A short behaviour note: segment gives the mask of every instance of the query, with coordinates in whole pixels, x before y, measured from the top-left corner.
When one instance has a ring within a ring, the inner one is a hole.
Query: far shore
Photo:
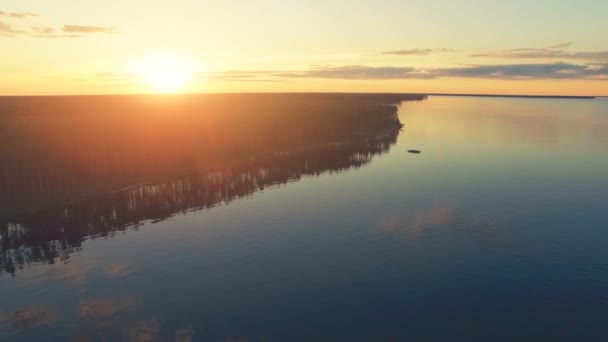
[[[0,95],[0,98],[25,98],[29,97],[33,98],[56,97],[118,97],[141,96],[152,96],[161,98],[166,97],[184,97],[202,95],[219,96],[232,95],[232,96],[279,95],[367,95],[391,97],[398,96],[405,96],[407,101],[419,98],[423,99],[429,96],[473,97],[491,97],[514,98],[535,98],[558,99],[589,99],[608,98],[608,96],[598,95],[591,96],[577,95],[535,95],[513,94],[480,94],[458,93],[410,93],[388,92],[372,93],[374,92],[279,92],[251,92],[247,93],[178,93],[156,94],[139,93],[129,94],[85,94],[71,95],[67,94],[57,95]]]
[[[531,98],[562,99],[595,99],[600,96],[578,96],[556,95],[517,95],[495,94],[456,94],[434,93],[424,94],[430,96],[441,96],[464,97],[491,97],[514,98]]]

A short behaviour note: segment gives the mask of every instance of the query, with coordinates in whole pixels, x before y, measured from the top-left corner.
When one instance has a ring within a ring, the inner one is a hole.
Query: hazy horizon
[[[178,96],[207,95],[231,95],[248,94],[253,95],[258,94],[279,95],[283,94],[287,95],[306,94],[349,94],[354,95],[379,94],[411,95],[434,96],[459,97],[499,97],[528,98],[585,99],[603,99],[608,97],[603,95],[570,95],[566,94],[562,95],[544,94],[511,94],[489,93],[432,93],[410,92],[342,92],[338,91],[334,92],[316,92],[312,91],[306,92],[302,91],[284,92],[277,91],[257,92],[190,92],[168,93],[143,92],[137,93],[105,93],[89,94],[85,93],[81,94],[38,94],[0,95],[0,98],[5,97],[85,97],[108,96],[152,96],[156,97],[161,96],[169,97]]]

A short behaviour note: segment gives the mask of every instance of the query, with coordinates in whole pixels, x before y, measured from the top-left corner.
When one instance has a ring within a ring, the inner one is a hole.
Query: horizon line
[[[290,94],[381,94],[409,95],[430,96],[442,96],[465,97],[499,97],[522,98],[535,98],[590,99],[595,99],[608,97],[608,95],[561,95],[523,94],[499,94],[493,93],[487,94],[465,93],[454,93],[410,92],[315,92],[310,92],[199,92],[158,93],[151,92],[149,93],[115,93],[93,94],[41,94],[33,95],[29,94],[13,95],[0,95],[0,98],[17,97],[76,97],[131,96],[178,96],[201,95],[241,95],[250,94],[254,95],[269,94],[285,95]]]

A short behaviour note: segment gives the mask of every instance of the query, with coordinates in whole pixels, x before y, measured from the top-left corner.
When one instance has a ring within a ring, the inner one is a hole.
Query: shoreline
[[[519,95],[497,94],[454,94],[434,93],[430,93],[426,96],[434,96],[457,97],[484,97],[507,98],[520,98],[553,99],[588,99],[592,100],[603,96],[588,96],[566,95]]]

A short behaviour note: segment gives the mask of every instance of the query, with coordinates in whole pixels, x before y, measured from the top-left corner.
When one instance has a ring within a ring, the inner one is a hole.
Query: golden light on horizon
[[[141,76],[145,83],[149,85],[154,92],[169,93],[182,91],[192,76],[193,70],[191,63],[185,59],[173,54],[164,52],[150,55],[137,62],[135,67],[137,72]]]

